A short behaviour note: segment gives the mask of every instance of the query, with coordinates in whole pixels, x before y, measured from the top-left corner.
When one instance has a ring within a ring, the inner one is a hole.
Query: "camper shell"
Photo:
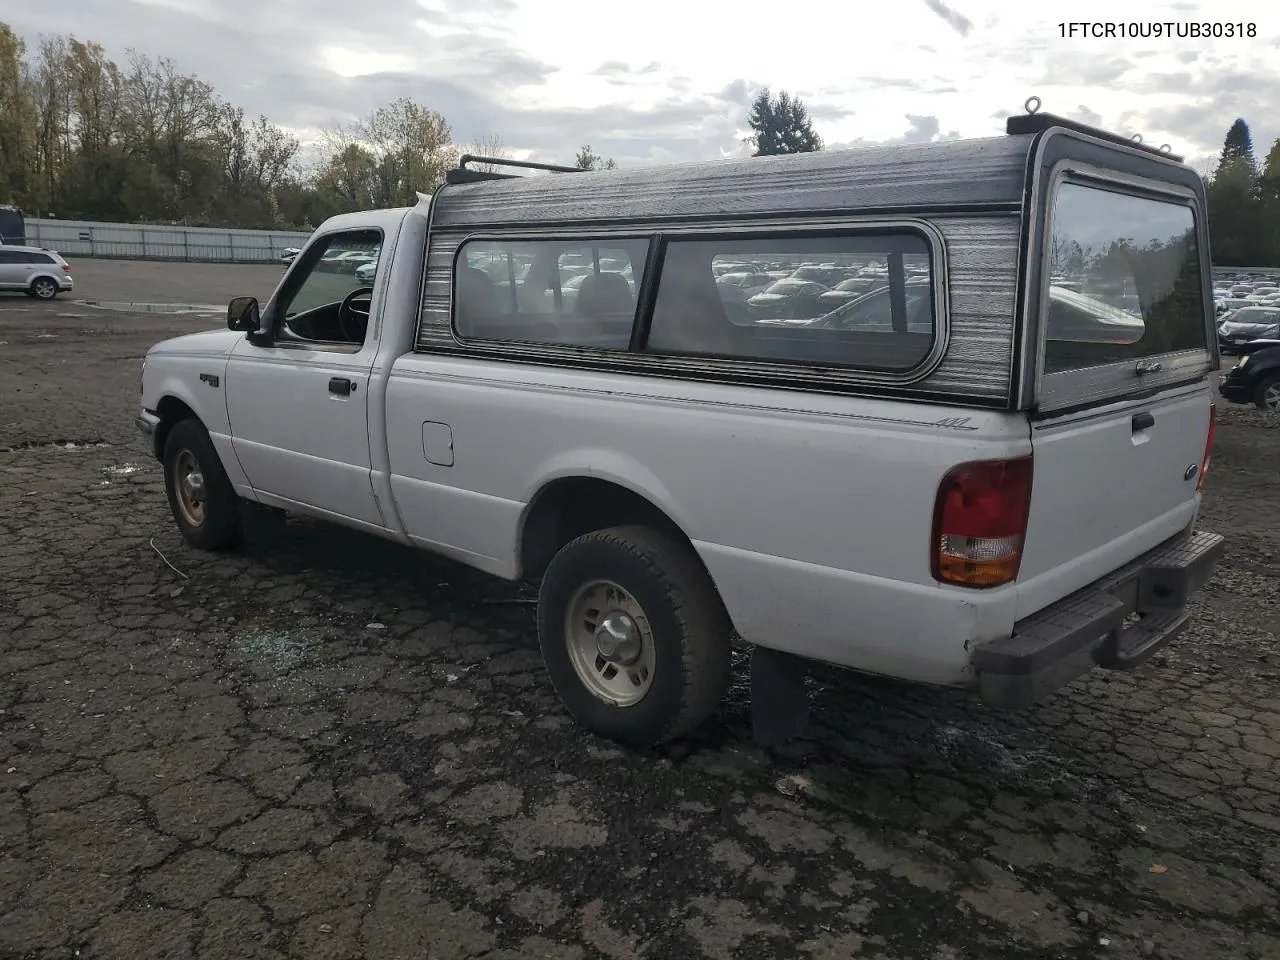
[[[1109,396],[1148,392],[1195,379],[1217,368],[1203,182],[1178,156],[1048,114],[1010,118],[1006,136],[601,172],[516,176],[459,169],[433,197],[430,214],[431,237],[416,350],[810,391],[876,396],[1035,412],[1061,411]],[[632,344],[625,351],[536,344],[463,342],[450,322],[455,258],[462,242],[490,237],[648,237],[650,262],[644,274],[654,284],[667,241],[710,232],[763,230],[780,234],[897,230],[920,237],[928,246],[936,323],[933,346],[914,370],[888,373],[802,363],[754,362],[738,356],[658,356],[644,349],[654,292],[641,290]],[[1195,220],[1206,333],[1204,348],[1180,352],[1156,371],[1134,376],[1131,364],[1092,369],[1086,377],[1046,373],[1040,360],[1046,331],[1041,317],[1050,281],[1044,240],[1056,189],[1066,181],[1190,204]]]

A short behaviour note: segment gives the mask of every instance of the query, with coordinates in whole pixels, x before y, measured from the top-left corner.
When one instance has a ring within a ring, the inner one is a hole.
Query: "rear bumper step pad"
[[[1017,623],[1012,636],[977,648],[972,658],[983,700],[997,707],[1026,707],[1096,666],[1112,669],[1132,669],[1170,642],[1190,620],[1186,609],[1190,596],[1209,580],[1226,547],[1223,536],[1204,531],[1174,538],[1074,594]]]

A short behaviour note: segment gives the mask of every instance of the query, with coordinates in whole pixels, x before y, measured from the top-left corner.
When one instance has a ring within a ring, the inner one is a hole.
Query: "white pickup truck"
[[[502,578],[539,581],[538,635],[548,672],[567,709],[589,729],[627,743],[657,743],[685,733],[713,712],[729,681],[732,638],[751,645],[755,733],[769,743],[804,729],[803,663],[814,660],[927,684],[972,687],[990,704],[1023,708],[1094,667],[1128,669],[1168,642],[1187,621],[1188,597],[1211,576],[1223,538],[1194,531],[1215,423],[1208,375],[1217,367],[1202,179],[1175,157],[1050,115],[1011,117],[1006,137],[606,172],[544,168],[526,176],[475,171],[465,157],[441,189],[412,208],[339,215],[317,229],[267,302],[233,299],[226,328],[160,342],[145,358],[138,423],[163,463],[171,509],[188,544],[222,550],[240,542],[246,503],[330,521],[447,556]]]

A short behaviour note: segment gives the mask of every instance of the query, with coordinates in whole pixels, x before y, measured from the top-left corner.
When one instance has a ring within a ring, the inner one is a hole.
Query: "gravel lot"
[[[0,958],[486,958],[894,958],[1280,958],[1280,431],[1250,408],[1223,409],[1203,524],[1229,536],[1227,561],[1197,601],[1197,619],[1181,642],[1133,675],[1096,674],[1027,714],[992,713],[963,695],[826,672],[817,679],[813,738],[791,759],[770,758],[753,747],[740,690],[698,737],[652,754],[622,752],[568,722],[539,666],[530,593],[443,561],[306,521],[291,521],[281,539],[222,559],[186,549],[167,511],[158,465],[146,458],[133,424],[140,356],[157,339],[217,324],[218,317],[94,310],[63,298],[50,305],[0,293]],[[77,298],[220,303],[237,293],[267,294],[280,269],[77,261]]]

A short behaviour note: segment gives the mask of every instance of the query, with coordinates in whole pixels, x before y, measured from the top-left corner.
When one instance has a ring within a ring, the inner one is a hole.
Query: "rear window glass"
[[[932,353],[936,330],[929,241],[915,232],[884,231],[799,237],[729,237],[670,240],[665,251],[646,349],[654,353],[702,355],[809,366],[837,366],[889,372],[913,371]]]
[[[1184,204],[1135,196],[1067,182],[1059,187],[1055,201],[1049,254],[1050,280],[1047,315],[1046,373],[1077,369],[1162,354],[1205,348],[1207,341],[1196,229],[1192,208]]]

